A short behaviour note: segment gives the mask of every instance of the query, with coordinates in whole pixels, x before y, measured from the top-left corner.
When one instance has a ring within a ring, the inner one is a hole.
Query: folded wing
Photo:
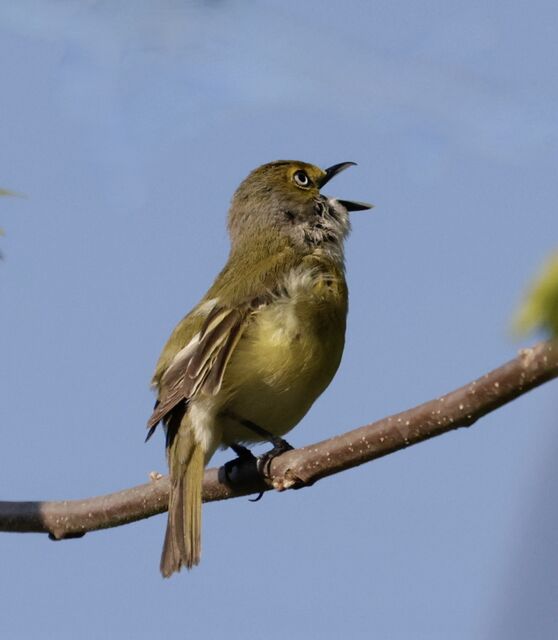
[[[258,299],[247,304],[233,308],[215,307],[208,315],[201,329],[184,348],[179,351],[162,377],[159,387],[159,397],[147,425],[149,438],[160,421],[165,419],[180,403],[187,403],[199,393],[210,394],[217,394],[221,387],[226,368],[231,356],[254,312],[264,304],[264,300]]]

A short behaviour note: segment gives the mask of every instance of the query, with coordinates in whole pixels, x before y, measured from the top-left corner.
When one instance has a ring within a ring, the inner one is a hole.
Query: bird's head
[[[304,248],[312,247],[333,248],[337,244],[342,251],[342,242],[350,228],[348,212],[372,208],[370,204],[332,198],[323,195],[319,192],[334,176],[356,163],[346,162],[334,165],[325,170],[311,164],[300,161],[281,161],[265,164],[251,172],[238,188],[233,197],[229,215],[229,228],[233,246],[242,244],[262,231],[274,231]]]

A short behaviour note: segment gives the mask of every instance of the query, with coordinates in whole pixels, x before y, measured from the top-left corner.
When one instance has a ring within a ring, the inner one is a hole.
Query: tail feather
[[[160,567],[163,576],[168,577],[185,566],[189,569],[199,563],[201,554],[201,524],[202,488],[205,458],[203,447],[196,440],[187,416],[184,416],[176,433],[169,439],[168,454],[171,482],[167,528],[163,548]]]

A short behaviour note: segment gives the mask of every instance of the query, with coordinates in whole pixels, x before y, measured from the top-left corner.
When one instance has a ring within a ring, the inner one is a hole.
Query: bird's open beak
[[[353,211],[359,211],[368,210],[374,207],[374,205],[369,203],[362,202],[356,201],[351,201],[339,199],[336,200],[350,212]]]
[[[351,166],[355,166],[356,162],[344,162],[342,163],[336,164],[326,169],[325,174],[320,183],[320,189],[326,184],[335,176]],[[347,209],[347,211],[358,211],[370,209],[374,206],[368,203],[345,200],[337,199],[339,203]]]
[[[334,177],[338,174],[351,166],[356,166],[356,162],[345,162],[337,164],[330,167],[325,170],[325,176],[323,177],[319,186],[321,188],[326,184]]]

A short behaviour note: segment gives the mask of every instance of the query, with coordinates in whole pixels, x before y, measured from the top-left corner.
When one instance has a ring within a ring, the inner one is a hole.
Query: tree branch
[[[285,453],[270,462],[265,479],[258,475],[254,462],[244,462],[233,469],[231,481],[226,480],[222,469],[207,469],[204,480],[203,499],[207,502],[237,497],[274,488],[281,490],[310,485],[320,479],[383,456],[460,427],[469,426],[485,415],[534,388],[558,376],[558,342],[543,342],[530,349],[522,350],[516,358],[461,388],[411,409],[324,441]],[[52,539],[78,537],[90,531],[119,526],[166,511],[169,485],[166,477],[147,484],[107,495],[81,500],[50,502],[0,502],[0,531],[48,533]]]

